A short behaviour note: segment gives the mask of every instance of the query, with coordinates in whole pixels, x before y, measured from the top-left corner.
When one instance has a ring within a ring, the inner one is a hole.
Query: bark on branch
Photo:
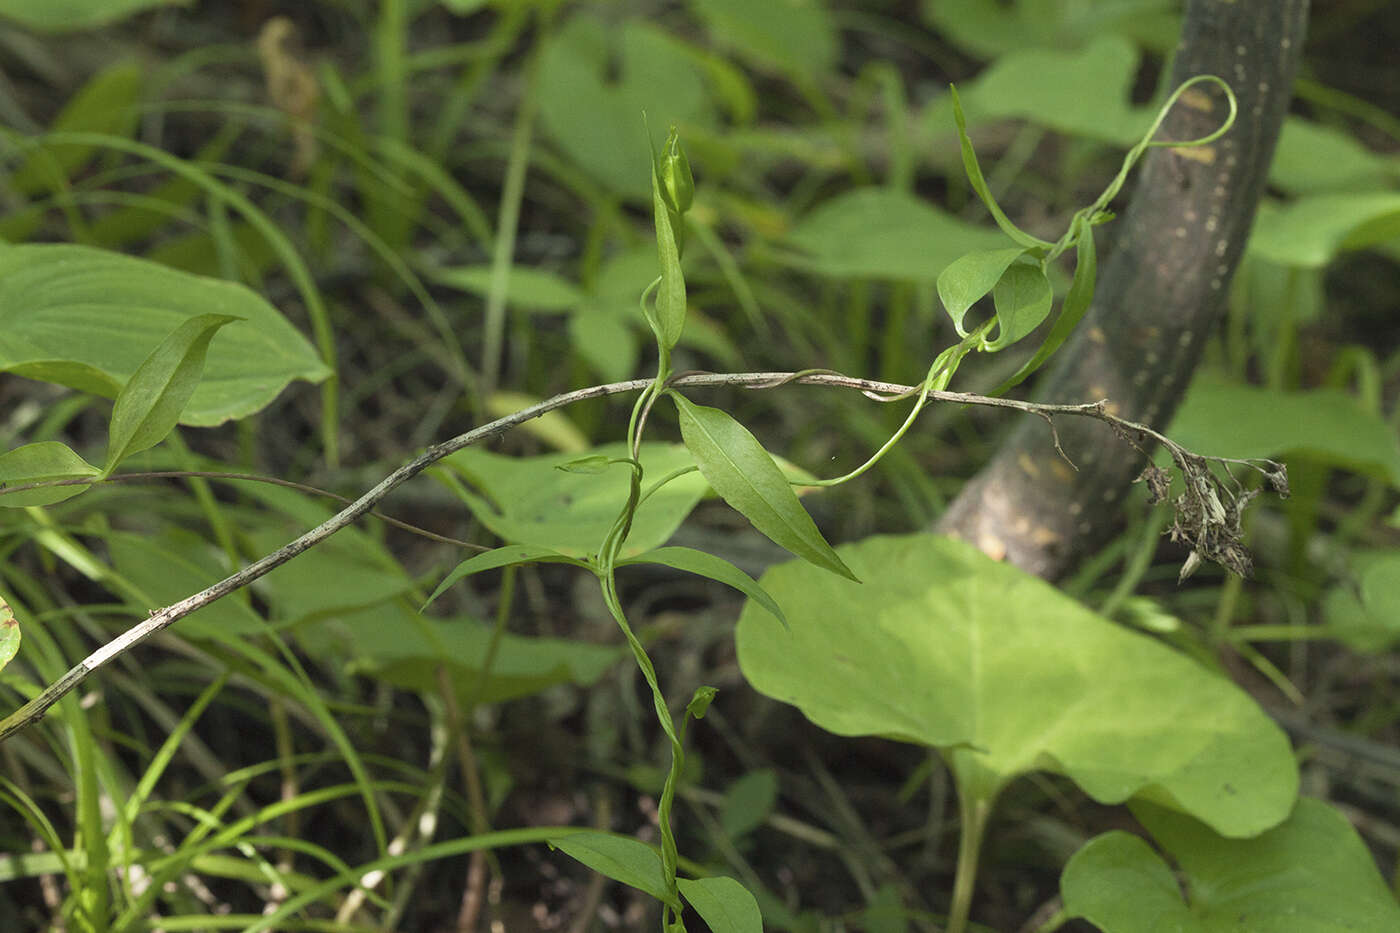
[[[1154,148],[1142,162],[1135,192],[1121,220],[1105,228],[1117,238],[1099,280],[1094,306],[1053,362],[1039,392],[1043,399],[1108,398],[1115,415],[1161,428],[1171,418],[1221,311],[1255,214],[1300,59],[1307,18],[1308,0],[1189,0],[1171,86],[1199,74],[1216,74],[1231,84],[1240,104],[1236,126],[1213,146],[1191,149]],[[1016,427],[990,463],[965,487],[938,523],[938,530],[965,538],[991,555],[1048,578],[1061,576],[1112,532],[1119,498],[1143,467],[1141,456],[1105,425],[1085,419],[1065,424],[1058,440],[1080,469],[1072,471],[1055,451],[1046,427],[1028,418]],[[1189,139],[1205,135],[1219,125],[1226,111],[1225,95],[1209,84],[1187,91],[1162,128],[1164,138]]]

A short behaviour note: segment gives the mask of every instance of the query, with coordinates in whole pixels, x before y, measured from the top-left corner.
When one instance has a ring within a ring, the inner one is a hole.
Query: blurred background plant
[[[1101,188],[1159,104],[1180,18],[1176,3],[942,2],[360,2],[197,4],[0,1],[0,239],[99,246],[251,286],[306,333],[318,361],[255,419],[213,415],[127,463],[128,469],[251,472],[353,497],[420,447],[564,390],[643,375],[655,366],[637,298],[656,273],[644,111],[659,146],[668,123],[680,126],[697,180],[684,257],[691,313],[674,369],[786,371],[816,367],[911,384],[954,336],[933,287],[940,270],[965,251],[1005,245],[965,180],[946,86],[956,80],[992,191],[1024,230],[1053,237]],[[466,543],[490,543],[492,506],[464,510],[452,488],[466,484],[499,505],[514,464],[475,451],[396,494],[386,511],[448,543],[371,520],[168,631],[0,748],[0,929],[92,922],[142,929],[156,911],[164,929],[254,926],[258,912],[307,898],[306,929],[554,928],[651,928],[655,904],[535,845],[473,858],[459,841],[495,828],[578,823],[649,836],[667,751],[603,603],[567,569],[546,564],[486,575],[441,597],[431,619],[416,609]],[[1302,750],[1304,790],[1342,808],[1388,871],[1400,846],[1395,659],[1400,623],[1400,91],[1389,71],[1400,15],[1366,0],[1320,9],[1230,308],[1169,434],[1194,451],[1289,461],[1293,498],[1259,504],[1246,529],[1257,567],[1249,582],[1209,569],[1177,588],[1182,552],[1160,537],[1168,518],[1125,492],[1126,528],[1063,581],[1066,592],[1231,674],[1291,731]],[[750,885],[774,929],[931,929],[946,907],[956,807],[926,750],[869,739],[838,741],[742,685],[731,636],[739,595],[654,568],[622,578],[626,601],[673,697],[718,685],[680,794],[685,853]],[[8,709],[116,632],[281,544],[335,509],[315,491],[195,478],[101,485],[65,504],[0,511],[0,592],[26,624],[20,656],[0,676]],[[1006,416],[937,408],[865,479],[804,500],[832,542],[927,528],[1010,427]],[[1006,931],[1054,913],[1059,869],[1088,837],[1123,820],[1054,777],[1036,776],[1007,792],[984,856],[978,919]],[[898,426],[903,413],[848,395],[797,389],[713,395],[788,461],[825,476],[850,470]],[[101,438],[105,401],[46,382],[44,326],[0,283],[0,443],[61,440],[82,451]],[[495,453],[563,458],[626,435],[619,403],[597,399],[552,415],[503,438]],[[705,500],[676,540],[721,554],[755,575],[783,554],[719,504]],[[1018,369],[1031,351],[967,363],[954,388],[989,391]],[[321,878],[359,875],[391,855],[408,866],[353,893],[317,891]]]

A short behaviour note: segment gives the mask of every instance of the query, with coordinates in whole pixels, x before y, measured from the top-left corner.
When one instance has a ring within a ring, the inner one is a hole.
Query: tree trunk
[[[1099,280],[1093,307],[1051,364],[1038,394],[1051,401],[1110,400],[1113,413],[1160,428],[1170,419],[1221,312],[1255,214],[1300,59],[1307,18],[1308,0],[1189,0],[1171,86],[1199,74],[1214,74],[1228,81],[1240,102],[1237,123],[1211,146],[1187,149],[1154,148],[1139,164],[1137,185],[1124,216],[1104,228],[1117,237]],[[1047,424],[1029,417],[1016,427],[996,455],[962,491],[939,522],[936,530],[966,538],[987,553],[1049,579],[1062,575],[1113,532],[1118,503],[1144,465],[1139,454],[1105,425],[1087,418],[1056,421],[1062,447],[1078,469],[1076,473],[1055,451]],[[1209,134],[1225,120],[1227,101],[1218,87],[1202,83],[1183,95],[1157,137],[1188,140]]]

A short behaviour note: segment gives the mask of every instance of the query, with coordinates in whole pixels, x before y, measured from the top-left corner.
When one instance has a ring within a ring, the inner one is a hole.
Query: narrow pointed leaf
[[[992,394],[1000,395],[1019,384],[1039,368],[1062,345],[1084,316],[1091,304],[1096,283],[1097,259],[1092,227],[1086,223],[1079,236],[1076,252],[1077,260],[1073,279],[1058,316],[1049,334],[1033,356],[1012,376]]]
[[[984,343],[984,349],[992,353],[1013,344],[1029,334],[1044,321],[1050,312],[1053,301],[1053,290],[1043,270],[1038,263],[1017,262],[1008,267],[993,291],[999,333],[995,340]]]
[[[678,394],[672,393],[678,408],[682,437],[704,477],[724,500],[747,518],[759,531],[795,555],[846,578],[858,582],[855,576],[825,540],[771,457],[749,431],[722,410],[693,404]]]
[[[158,444],[177,424],[181,412],[200,381],[209,344],[218,329],[240,318],[228,315],[206,314],[186,320],[158,345],[132,375],[116,398],[110,423],[108,452],[103,472],[108,475],[125,457]]]
[[[638,557],[617,562],[619,566],[647,563],[658,564],[709,578],[738,590],[772,613],[785,628],[788,624],[779,606],[765,590],[752,577],[730,562],[713,554],[691,548],[674,546],[657,548]]]
[[[0,488],[43,481],[99,476],[100,472],[67,446],[59,442],[47,441],[22,446],[0,456]],[[14,507],[46,505],[65,500],[86,490],[88,484],[39,488],[6,494],[0,489],[0,507]]]
[[[756,899],[741,883],[731,877],[718,876],[693,880],[679,878],[677,883],[681,893],[714,933],[762,933],[762,918]]]
[[[550,548],[537,546],[508,545],[480,553],[458,564],[442,581],[424,603],[422,608],[426,609],[446,590],[465,577],[492,569],[534,562],[561,562],[586,566],[582,561],[565,556]]]
[[[950,264],[938,275],[937,288],[940,298],[960,337],[969,336],[962,323],[967,311],[979,300],[992,291],[1012,264],[1028,252],[1025,247],[969,252]]]
[[[1050,248],[1053,244],[1021,231],[1004,213],[991,193],[978,163],[975,151],[966,130],[966,120],[956,88],[950,85],[950,89],[965,171],[972,186],[987,207],[1001,230],[1017,243],[1026,247]]]
[[[680,911],[681,906],[678,900],[668,889],[660,855],[645,843],[633,838],[598,832],[585,832],[549,840],[549,844],[603,875],[638,889]]]

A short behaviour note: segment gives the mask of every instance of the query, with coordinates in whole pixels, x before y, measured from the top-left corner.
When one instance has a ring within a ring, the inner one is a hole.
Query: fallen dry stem
[[[201,591],[157,611],[96,650],[0,723],[0,742],[41,718],[47,710],[99,668],[187,615],[243,587],[324,540],[371,511],[389,493],[436,462],[457,451],[501,435],[527,421],[583,400],[645,390],[654,380],[639,379],[590,387],[562,394],[428,448],[397,469],[334,516],[275,551]],[[1208,461],[1251,465],[1271,478],[1282,477],[1274,488],[1286,491],[1286,476],[1281,465],[1266,460],[1267,470],[1252,462],[1203,457],[1181,447],[1149,427],[1117,417],[1107,410],[1107,400],[1075,404],[1048,404],[950,391],[929,391],[931,401],[1017,410],[1050,419],[1059,415],[1089,417],[1109,424],[1141,450],[1137,439],[1151,438],[1165,445],[1187,479],[1189,503],[1194,506],[1183,535],[1195,545],[1200,534],[1212,542],[1219,528],[1200,524],[1218,514],[1218,508],[1209,508],[1210,492],[1223,488],[1204,464]],[[795,373],[773,372],[719,374],[689,373],[667,383],[672,388],[732,387],[764,390],[791,383],[850,388],[866,393],[909,396],[920,388],[852,377],[829,371],[808,371]],[[0,493],[42,486],[84,484],[89,479],[8,487]],[[1199,487],[1207,483],[1206,506],[1201,505]],[[1201,556],[1209,557],[1221,547],[1212,543]],[[1237,522],[1237,508],[1223,518]],[[1202,472],[1216,484],[1202,479]]]

